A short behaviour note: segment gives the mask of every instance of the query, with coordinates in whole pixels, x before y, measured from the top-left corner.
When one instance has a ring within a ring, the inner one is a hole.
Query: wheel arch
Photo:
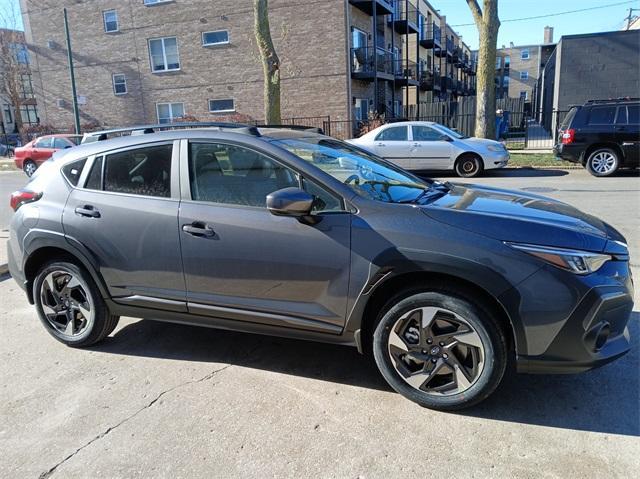
[[[598,142],[590,145],[586,148],[583,157],[583,166],[585,165],[592,153],[598,149],[603,148],[609,148],[613,150],[618,154],[620,163],[621,165],[625,158],[624,153],[622,149],[618,144],[609,142]]]

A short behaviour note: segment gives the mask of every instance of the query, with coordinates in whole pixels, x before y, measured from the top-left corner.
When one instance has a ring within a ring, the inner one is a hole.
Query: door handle
[[[194,236],[201,237],[211,237],[215,236],[215,231],[209,226],[204,223],[200,222],[194,222],[191,224],[186,224],[182,226],[182,230],[186,233]]]
[[[417,143],[417,142],[412,145],[415,147],[421,147],[420,143]]]
[[[96,218],[98,218],[101,216],[98,210],[96,210],[93,206],[89,205],[83,205],[85,206],[75,208],[75,213],[80,216]]]
[[[386,146],[384,143],[379,143],[376,145],[382,147]]]
[[[614,129],[617,131],[626,131],[626,127],[622,126],[619,126]]]

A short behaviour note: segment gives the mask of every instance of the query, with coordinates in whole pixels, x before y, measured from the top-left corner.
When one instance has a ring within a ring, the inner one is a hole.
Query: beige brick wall
[[[203,120],[215,120],[216,115],[208,112],[208,99],[234,98],[237,112],[258,119],[263,119],[263,95],[262,72],[253,35],[253,13],[251,0],[178,0],[149,7],[140,0],[78,0],[72,4],[64,0],[20,0],[34,71],[34,83],[42,122],[63,126],[72,125],[71,98],[64,38],[62,7],[66,4],[69,12],[78,94],[86,98],[86,104],[80,106],[83,121],[97,121],[106,125],[122,125],[156,121],[156,102],[185,102],[185,113]],[[275,44],[282,63],[282,117],[331,115],[335,119],[347,119],[349,100],[348,96],[347,31],[345,20],[345,2],[341,0],[312,1],[307,4],[285,0],[270,0],[270,22]],[[167,36],[177,37],[181,69],[175,72],[151,73],[147,39]],[[230,45],[202,47],[201,32],[221,29],[229,30]],[[120,27],[118,33],[104,33],[102,11],[116,8]],[[111,77],[115,73],[126,73],[128,93],[122,96],[114,96]],[[62,107],[58,105],[58,100],[65,100]]]

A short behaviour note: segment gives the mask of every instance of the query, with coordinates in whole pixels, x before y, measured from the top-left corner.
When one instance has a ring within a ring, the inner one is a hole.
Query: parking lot
[[[24,295],[11,278],[0,277],[0,423],[1,477],[336,477],[340,478],[435,477],[634,477],[640,474],[640,308],[636,306],[630,325],[633,351],[617,362],[586,374],[563,376],[527,376],[510,373],[493,396],[479,406],[461,413],[440,413],[421,408],[398,395],[386,385],[371,362],[350,348],[124,318],[110,339],[88,350],[75,350],[59,344],[45,332]],[[635,277],[640,274],[640,181],[632,173],[597,180],[582,170],[542,170],[510,169],[467,182],[524,190],[554,197],[600,217],[617,227],[629,240]],[[0,173],[2,208],[7,209],[6,190],[19,181],[18,173]]]

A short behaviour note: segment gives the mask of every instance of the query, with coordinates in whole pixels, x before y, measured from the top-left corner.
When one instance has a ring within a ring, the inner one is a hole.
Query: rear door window
[[[383,131],[376,137],[376,141],[407,141],[408,139],[407,126],[399,126],[397,127],[392,127],[388,128]]]
[[[71,147],[71,144],[66,141],[65,139],[61,138],[54,138],[53,141],[53,148],[60,149],[64,149],[68,147]]]
[[[52,146],[52,142],[53,138],[49,137],[47,138],[42,138],[38,139],[34,145],[35,148],[51,148]]]
[[[616,114],[616,106],[601,106],[599,107],[592,107],[589,116],[589,125],[612,125]]]
[[[628,114],[628,124],[636,125],[640,124],[640,104],[637,104],[633,105],[629,105],[627,106]]]

